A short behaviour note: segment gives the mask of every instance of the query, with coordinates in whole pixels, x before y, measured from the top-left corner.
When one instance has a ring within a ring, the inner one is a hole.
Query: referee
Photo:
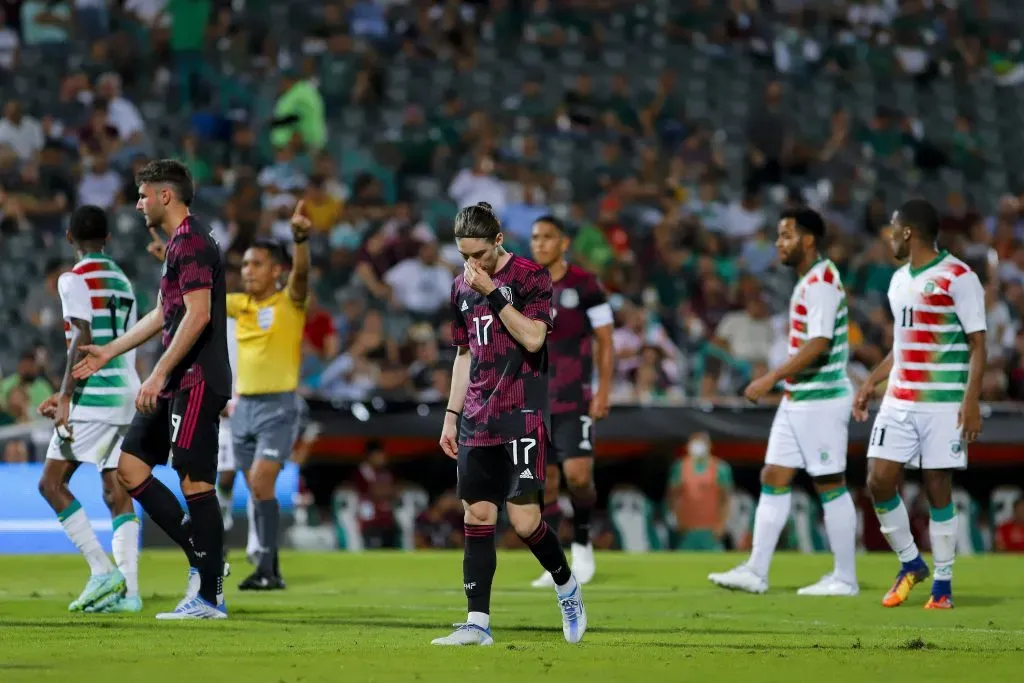
[[[245,472],[254,504],[256,529],[260,547],[255,572],[239,585],[240,590],[277,590],[286,587],[279,571],[278,554],[279,505],[275,493],[276,480],[297,439],[301,413],[301,400],[297,394],[303,332],[305,322],[310,256],[307,242],[310,225],[300,200],[291,219],[294,246],[292,267],[284,290],[279,287],[281,275],[288,266],[288,255],[282,246],[273,241],[258,241],[244,253],[242,269],[243,293],[228,294],[227,299],[227,316],[235,319],[238,346],[236,389],[238,399],[231,417],[231,429],[237,466]]]

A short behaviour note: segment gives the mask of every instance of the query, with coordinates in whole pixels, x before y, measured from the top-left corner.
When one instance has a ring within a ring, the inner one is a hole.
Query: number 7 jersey
[[[137,322],[137,308],[134,290],[129,280],[113,260],[101,253],[87,255],[68,272],[61,275],[58,281],[58,290],[62,305],[66,340],[70,343],[72,328],[70,319],[82,320],[89,324],[93,343],[101,345],[109,343],[132,327]],[[134,402],[140,383],[136,368],[136,354],[133,350],[114,359],[87,380],[79,383],[73,395],[70,419],[75,421],[125,425],[130,423],[135,412]]]
[[[943,251],[931,262],[918,269],[905,265],[896,272],[890,282],[888,296],[894,321],[893,367],[890,373],[883,406],[914,412],[938,412],[955,410],[963,399],[968,378],[969,354],[967,335],[986,331],[985,295],[977,275],[963,262]]]

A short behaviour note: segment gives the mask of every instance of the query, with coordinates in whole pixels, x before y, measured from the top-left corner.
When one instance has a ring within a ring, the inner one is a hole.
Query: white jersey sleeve
[[[236,320],[228,316],[227,321],[226,332],[228,352],[228,357],[232,379],[232,392],[234,393],[235,387],[237,383],[238,361],[238,345],[236,329]]]
[[[835,286],[824,281],[819,281],[808,285],[805,291],[805,301],[807,324],[806,336],[808,340],[818,338],[832,339],[834,335],[836,319],[842,299],[842,292]]]
[[[64,319],[78,319],[91,323],[93,315],[91,298],[88,287],[84,279],[74,272],[64,272],[58,279],[57,287],[61,302]]]
[[[949,287],[949,294],[953,299],[955,312],[966,335],[987,330],[985,298],[984,290],[976,273],[970,270],[954,280]]]

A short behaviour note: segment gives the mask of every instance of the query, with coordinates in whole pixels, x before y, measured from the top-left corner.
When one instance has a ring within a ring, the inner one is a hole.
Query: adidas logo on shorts
[[[534,478],[532,474],[529,470],[524,470],[521,474],[519,478],[522,479],[530,479],[530,480],[534,479]]]

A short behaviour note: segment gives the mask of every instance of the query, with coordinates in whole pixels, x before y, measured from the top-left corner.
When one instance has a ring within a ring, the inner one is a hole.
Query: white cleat
[[[859,591],[859,587],[855,584],[851,584],[841,580],[833,574],[828,574],[816,583],[799,589],[796,594],[804,596],[835,596],[850,597],[858,595]]]
[[[592,580],[595,573],[595,564],[593,546],[589,543],[585,545],[574,543],[571,546],[571,570],[577,581],[581,584],[587,584]]]
[[[181,620],[204,619],[224,619],[228,618],[226,608],[223,604],[219,606],[212,605],[200,597],[197,597],[180,605],[173,612],[160,613],[156,615],[156,619],[161,620]]]
[[[766,580],[755,573],[744,564],[725,573],[712,573],[708,575],[708,580],[720,587],[732,590],[738,590],[758,594],[764,594],[768,589],[768,584]]]
[[[531,586],[534,588],[554,588],[555,583],[550,573],[545,571],[536,579],[531,582]]]
[[[556,588],[556,594],[562,614],[563,628],[563,634],[566,641],[575,644],[581,641],[587,628],[587,617],[583,601],[581,586],[577,579],[573,590],[565,595],[559,594]]]
[[[492,646],[494,642],[490,629],[467,623],[455,623],[456,630],[448,636],[434,639],[430,642],[434,645],[445,646],[465,646],[469,645],[484,646]]]

